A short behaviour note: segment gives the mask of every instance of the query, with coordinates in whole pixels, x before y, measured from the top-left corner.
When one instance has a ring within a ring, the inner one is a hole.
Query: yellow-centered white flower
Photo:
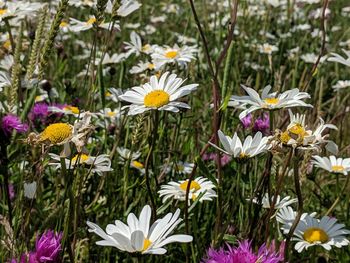
[[[331,218],[327,216],[322,217],[322,219],[317,219],[308,215],[298,223],[298,224],[294,233],[293,241],[297,241],[294,248],[300,253],[305,249],[306,251],[309,247],[316,246],[322,246],[324,249],[329,250],[334,246],[340,248],[340,247],[349,245],[349,240],[344,236],[350,234],[350,231],[344,228],[344,224],[338,224],[336,218]]]
[[[104,154],[96,156],[91,156],[85,153],[84,153],[73,156],[72,158],[65,158],[65,168],[68,169],[74,169],[76,166],[81,165],[86,165],[88,170],[92,169],[91,170],[92,173],[96,173],[101,176],[102,174],[106,172],[113,171],[111,167],[111,161],[108,154]],[[53,162],[50,162],[49,165],[55,167],[55,169],[61,169],[61,158],[60,156],[55,154],[49,153],[49,156],[52,158]]]
[[[154,51],[151,55],[152,59],[152,62],[157,66],[155,67],[159,68],[168,63],[176,63],[183,67],[184,66],[188,63],[195,59],[194,55],[198,52],[198,50],[196,46],[190,47],[192,46],[186,46],[180,47],[176,44],[172,47],[168,46],[162,47],[156,47],[155,46]]]
[[[244,141],[243,144],[235,131],[235,133],[232,138],[229,136],[227,136],[219,129],[218,134],[221,144],[223,145],[223,149],[211,143],[210,144],[221,151],[235,158],[240,159],[246,159],[251,158],[259,154],[267,151],[270,147],[269,141],[269,137],[263,137],[261,132],[257,132],[253,137],[249,135]]]
[[[346,175],[347,175],[350,170],[350,158],[342,159],[344,158],[338,158],[332,155],[332,156],[327,157],[323,157],[317,155],[313,156],[314,160],[312,162],[312,164],[316,166],[332,173],[340,173]]]
[[[278,221],[281,225],[281,229],[284,234],[288,234],[289,231],[297,215],[297,212],[293,210],[293,208],[289,206],[285,206],[278,210],[276,217],[277,223]],[[300,220],[303,220],[306,216],[315,217],[316,215],[316,213],[314,212],[310,214],[306,213],[303,213]]]
[[[281,199],[281,197],[282,196],[278,195],[277,196],[276,202],[273,208],[277,210],[290,205],[297,202],[297,200],[296,198],[292,198],[292,200],[290,196],[287,196]],[[262,207],[265,208],[270,208],[270,199],[268,193],[266,193],[262,199]],[[253,198],[253,203],[257,203],[258,205],[258,201],[257,198]],[[271,202],[273,202],[274,196],[275,195],[271,195]]]
[[[269,85],[264,88],[262,92],[261,97],[254,89],[241,85],[242,88],[247,92],[248,96],[232,96],[231,99],[232,100],[242,103],[242,104],[251,105],[249,108],[241,112],[239,116],[240,119],[244,118],[245,116],[254,111],[260,109],[270,110],[274,110],[282,108],[299,107],[313,107],[313,106],[302,101],[304,99],[310,98],[309,94],[305,92],[300,92],[297,88],[283,92],[284,93],[277,94],[277,92],[269,93],[272,87]]]
[[[151,214],[151,207],[147,205],[143,207],[143,208],[138,219],[132,212],[127,216],[127,225],[117,219],[114,224],[107,225],[106,232],[100,228],[97,224],[87,221],[87,225],[89,226],[89,231],[94,233],[101,237],[103,240],[96,242],[97,245],[104,246],[111,246],[123,251],[126,251],[130,253],[134,253],[136,252],[144,254],[164,254],[168,251],[162,247],[168,244],[176,242],[185,243],[190,242],[194,239],[189,235],[181,235],[181,234],[169,236],[173,231],[183,220],[179,218],[180,212],[178,208],[174,214],[169,213],[162,218],[157,220],[150,226]]]
[[[198,198],[200,198],[199,201],[200,202],[207,200],[209,201],[218,196],[214,190],[215,186],[212,182],[207,179],[202,177],[199,177],[191,181],[189,192],[189,203],[192,199],[194,201]],[[161,186],[161,190],[157,191],[161,198],[163,196],[162,202],[165,203],[168,199],[173,198],[178,200],[185,201],[186,197],[186,192],[188,185],[189,179],[185,180],[182,180],[178,182],[172,181],[166,184]]]
[[[133,87],[131,90],[126,91],[123,95],[119,96],[120,99],[132,104],[124,107],[129,108],[128,115],[136,115],[151,110],[162,110],[174,112],[178,112],[180,107],[181,108],[191,109],[189,105],[183,102],[178,102],[176,100],[185,96],[196,90],[197,84],[191,84],[183,86],[181,85],[186,81],[180,78],[177,78],[176,74],[170,74],[166,71],[158,80],[157,76],[152,76],[149,82],[140,86]]]
[[[300,149],[304,149],[313,148],[318,149],[320,144],[327,143],[326,149],[333,153],[337,151],[337,147],[335,143],[329,140],[327,140],[328,134],[322,134],[327,129],[333,129],[337,130],[336,126],[332,124],[326,124],[320,117],[320,123],[314,131],[308,130],[305,124],[305,115],[295,114],[295,115],[289,110],[290,122],[287,128],[284,132],[280,132],[279,137],[280,142],[283,144],[289,145],[293,147],[297,147]]]

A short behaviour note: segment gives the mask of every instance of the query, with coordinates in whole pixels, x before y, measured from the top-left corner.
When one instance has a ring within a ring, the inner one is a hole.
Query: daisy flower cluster
[[[186,0],[0,0],[0,262],[36,263],[83,262],[192,262],[217,263],[350,262],[349,220],[350,144],[349,97],[350,37],[348,27],[350,9],[348,1],[294,0],[198,1]]]

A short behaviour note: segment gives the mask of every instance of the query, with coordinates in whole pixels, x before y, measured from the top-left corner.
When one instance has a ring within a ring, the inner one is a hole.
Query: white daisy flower
[[[119,63],[125,60],[126,55],[122,53],[123,54],[118,54],[116,53],[110,56],[108,53],[106,53],[103,58],[96,58],[95,62],[95,66],[96,65],[102,64],[101,65],[115,64]]]
[[[10,87],[12,85],[11,80],[11,78],[9,74],[3,71],[0,71],[0,90],[1,92],[2,88],[6,87]]]
[[[73,32],[79,32],[88,30],[93,28],[94,26],[95,25],[101,28],[108,29],[111,27],[112,23],[110,22],[103,22],[100,24],[96,24],[97,20],[95,16],[90,16],[88,20],[86,21],[80,21],[76,19],[72,18],[70,18],[70,30]],[[115,30],[120,30],[120,28],[118,24],[116,22],[113,26]]]
[[[69,4],[76,7],[83,7],[81,6],[90,7],[95,7],[96,5],[96,0],[69,0]]]
[[[127,57],[132,54],[134,54],[138,56],[143,52],[143,49],[141,37],[134,31],[132,31],[130,35],[130,38],[131,42],[124,42],[125,46],[125,48],[127,51]]]
[[[130,167],[134,168],[140,171],[141,174],[145,174],[145,171],[144,164],[136,160],[134,160],[130,162]],[[152,173],[151,171],[150,173]]]
[[[117,147],[117,151],[119,155],[119,163],[124,163],[130,159],[131,161],[132,162],[138,159],[141,155],[141,153],[139,152],[132,152],[129,149],[121,147]]]
[[[350,87],[350,80],[338,80],[336,84],[331,87],[336,91],[341,90],[339,89],[343,89],[349,87]]]
[[[328,147],[327,150],[330,150],[335,147],[333,146],[334,142],[327,140],[328,134],[322,135],[325,129],[333,129],[337,130],[337,126],[330,124],[326,124],[320,117],[320,123],[317,128],[313,131],[311,130],[307,130],[307,126],[305,124],[305,115],[298,114],[294,115],[291,111],[289,111],[290,119],[290,123],[287,127],[286,131],[280,132],[279,137],[280,142],[284,144],[289,145],[293,147],[299,147],[299,149],[304,149],[313,148],[318,149],[320,144],[328,143]]]
[[[347,66],[350,67],[350,50],[347,51],[343,49],[342,50],[345,54],[347,58],[345,58],[336,53],[332,53],[330,54],[334,56],[333,57],[329,57],[328,60],[329,61],[333,62],[337,62]]]
[[[290,199],[292,198],[290,196],[286,196],[282,200],[280,195],[277,195],[276,204],[275,202],[274,209],[278,210],[290,205],[297,202],[298,201],[297,198]],[[266,193],[263,198],[262,201],[262,207],[267,209],[270,208],[270,201],[268,193]],[[253,203],[258,203],[258,202],[257,198],[253,198]],[[271,197],[271,201],[273,202],[274,196],[273,194]]]
[[[12,67],[14,63],[14,59],[12,55],[5,55],[0,61],[0,68],[4,69],[2,70],[7,70]]]
[[[9,1],[5,2],[1,1],[0,4],[0,22],[1,22],[5,19],[9,19],[15,17],[19,18],[20,19],[24,18],[27,15],[31,15],[31,16],[35,15],[35,11],[39,10],[42,6],[42,4],[40,3],[32,3],[24,1],[12,2]]]
[[[95,243],[98,245],[103,246],[111,246],[123,251],[126,251],[132,253],[138,252],[142,254],[164,254],[168,251],[162,247],[168,244],[176,242],[185,243],[192,242],[193,238],[189,235],[175,235],[169,236],[172,232],[183,220],[179,218],[180,212],[178,208],[174,214],[169,213],[164,217],[155,221],[150,228],[151,210],[150,206],[146,205],[142,210],[138,219],[132,212],[127,216],[127,225],[117,219],[114,224],[107,225],[106,232],[100,228],[97,224],[87,221],[87,225],[89,226],[89,232],[92,232],[104,239]]]
[[[191,174],[191,173],[193,169],[194,165],[193,163],[189,163],[180,161],[178,162],[174,162],[165,164],[160,167],[161,169],[167,173],[171,172],[172,168],[178,173],[181,174]]]
[[[180,48],[176,43],[173,47],[168,46],[162,47],[155,47],[154,49],[154,53],[151,54],[152,59],[154,64],[159,68],[168,63],[177,63],[181,66],[184,66],[191,61],[195,59],[195,55],[198,51],[197,47],[196,46],[190,47],[192,46],[184,46]]]
[[[203,177],[199,177],[191,181],[189,195],[189,204],[191,200],[195,201],[202,193],[199,202],[206,201],[206,200],[210,201],[217,196],[215,190],[214,191],[215,185],[211,181]],[[163,196],[162,202],[165,203],[168,199],[173,198],[178,200],[185,201],[186,197],[186,192],[188,185],[188,179],[186,180],[182,180],[178,182],[172,181],[166,184],[161,186],[161,190],[157,191],[161,198]]]
[[[120,4],[121,4],[117,11],[117,15],[122,17],[126,17],[127,16],[141,7],[142,4],[135,0],[121,0]],[[113,4],[111,0],[108,0],[106,8],[106,12],[111,14],[113,10]]]
[[[281,229],[284,234],[288,234],[289,231],[298,213],[291,208],[293,207],[287,206],[284,207],[278,210],[276,217],[277,223],[278,221],[281,225]],[[302,220],[307,216],[314,217],[316,216],[316,212],[314,212],[310,214],[307,213],[303,213],[300,220]]]
[[[278,47],[274,45],[271,45],[267,43],[262,44],[264,45],[258,45],[259,52],[265,54],[271,55],[274,52],[278,51]]]
[[[210,144],[221,151],[235,158],[243,160],[249,158],[251,158],[259,154],[267,151],[270,147],[269,141],[269,137],[263,137],[261,132],[256,133],[253,138],[249,135],[244,141],[242,145],[242,143],[236,132],[235,133],[232,138],[229,136],[227,136],[219,129],[218,134],[220,141],[224,148],[224,149],[220,148],[214,144]]]
[[[305,249],[306,250],[310,247],[317,245],[322,246],[325,250],[330,250],[332,246],[340,248],[340,247],[349,245],[349,240],[344,236],[350,234],[350,230],[344,229],[344,224],[338,224],[336,218],[332,218],[325,216],[320,220],[307,215],[306,217],[299,222],[294,233],[294,238],[291,240],[298,241],[295,245],[295,249],[300,253]]]
[[[111,167],[111,161],[108,154],[104,154],[96,156],[91,156],[87,154],[83,153],[81,154],[75,155],[73,158],[69,159],[70,158],[65,158],[65,163],[66,169],[73,169],[78,165],[86,165],[89,170],[90,170],[90,168],[92,173],[96,173],[101,176],[102,176],[104,172],[109,172],[114,170]],[[56,169],[61,169],[61,158],[60,156],[55,154],[49,153],[49,156],[55,161],[48,164]]]
[[[147,62],[140,61],[137,65],[132,67],[129,72],[132,74],[138,74],[143,72],[147,70],[157,70],[155,64],[151,63],[146,61]]]
[[[62,21],[59,26],[60,30],[65,33],[69,32],[70,28],[70,26],[69,22],[65,21]]]
[[[24,183],[24,196],[29,199],[34,199],[37,187],[37,183],[35,181],[31,183]]]
[[[304,54],[299,57],[306,63],[308,63],[315,64],[318,58],[318,55],[317,55],[313,53],[306,53],[308,54]],[[323,63],[326,60],[327,56],[322,56],[319,63]]]
[[[313,107],[313,106],[302,101],[303,99],[310,98],[309,94],[305,92],[300,92],[297,88],[283,92],[284,93],[277,94],[277,92],[269,93],[271,86],[269,85],[264,88],[262,92],[261,97],[254,89],[241,85],[244,90],[248,93],[248,96],[232,96],[231,99],[251,106],[247,109],[240,113],[239,118],[241,119],[250,113],[254,111],[259,109],[274,110],[282,108],[299,107]]]
[[[323,157],[317,155],[313,156],[314,160],[312,162],[312,164],[327,171],[334,173],[340,173],[346,175],[347,175],[350,170],[350,158],[342,159],[344,158],[338,158],[332,155],[332,156],[327,157]]]
[[[100,112],[96,114],[106,119],[110,119],[110,120],[114,121],[120,118],[121,118],[122,115],[120,111],[117,109],[112,110],[111,108],[106,108],[101,110],[100,111]]]
[[[196,89],[199,84],[191,84],[184,86],[181,85],[186,81],[179,78],[177,78],[176,74],[169,74],[169,72],[165,72],[158,81],[157,76],[152,76],[149,83],[134,87],[130,90],[126,91],[123,95],[119,96],[119,98],[132,104],[124,107],[129,108],[128,115],[134,115],[142,113],[151,110],[164,110],[174,112],[178,112],[179,108],[183,108],[190,109],[189,105],[183,102],[177,102],[176,100],[182,97],[187,95]]]
[[[113,88],[109,88],[105,95],[107,99],[109,99],[116,103],[120,102],[119,97],[119,96],[123,94],[123,93],[122,89],[118,88],[119,89]]]
[[[78,117],[81,112],[79,108],[75,106],[67,105],[66,105],[62,108],[55,106],[49,106],[48,109],[49,112],[62,113],[68,115],[75,115],[73,116]]]

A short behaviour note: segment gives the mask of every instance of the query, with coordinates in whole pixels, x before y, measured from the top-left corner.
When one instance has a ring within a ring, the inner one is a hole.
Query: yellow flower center
[[[144,251],[148,249],[152,243],[149,239],[145,238],[144,241],[143,247],[142,251]]]
[[[144,52],[145,52],[149,51],[151,47],[150,44],[145,44],[144,47],[143,45],[141,50]]]
[[[287,144],[291,138],[288,132],[289,131],[287,131],[283,132],[280,136],[280,139],[282,143]]]
[[[264,49],[265,54],[266,53],[270,53],[272,51],[272,47],[270,46],[265,46]]]
[[[4,48],[8,50],[10,49],[11,45],[11,41],[10,40],[6,40],[3,45]]]
[[[7,13],[7,9],[0,9],[0,15],[3,15]]]
[[[143,169],[144,167],[145,166],[141,163],[137,161],[133,161],[132,164],[133,166],[139,169]]]
[[[116,113],[112,111],[108,111],[110,112],[107,112],[107,114],[109,117],[113,117],[117,114]]]
[[[60,27],[63,28],[68,26],[68,23],[64,21],[63,20],[60,24]]]
[[[332,166],[332,171],[337,172],[343,172],[344,171],[344,167],[341,165],[336,165]]]
[[[91,25],[95,23],[96,22],[96,18],[94,17],[90,18],[86,23],[86,24]]]
[[[289,132],[293,134],[298,135],[302,137],[305,137],[303,136],[307,133],[306,132],[304,128],[301,124],[296,124],[287,130],[289,131]]]
[[[178,52],[179,51],[173,50],[169,51],[168,50],[165,54],[165,57],[169,59],[173,59],[177,56]]]
[[[40,95],[35,97],[35,102],[38,102],[43,100],[43,96]]]
[[[70,111],[74,114],[79,114],[80,112],[79,108],[77,107],[71,106],[67,105],[69,106],[66,106],[62,109],[69,111]]]
[[[70,138],[72,135],[72,128],[69,124],[63,123],[54,123],[56,124],[52,124],[45,128],[45,130],[41,133],[40,137],[40,141],[44,141],[48,140],[53,144],[59,144]]]
[[[268,98],[264,99],[264,102],[268,105],[275,105],[279,103],[279,99],[277,98]]]
[[[147,94],[144,98],[144,105],[147,107],[155,108],[159,108],[169,103],[169,101],[170,97],[168,93],[162,90],[156,90]]]
[[[111,97],[113,95],[111,93],[107,91],[105,94],[106,97]]]
[[[329,239],[329,238],[326,232],[322,229],[314,227],[311,227],[304,232],[303,236],[304,240],[310,243],[320,242],[323,243],[327,242]]]
[[[237,158],[242,159],[248,159],[250,157],[249,154],[243,153],[244,152],[240,153],[239,157]]]
[[[89,158],[89,156],[85,154],[77,155],[79,154],[75,155],[72,159],[72,162],[74,165],[77,164],[78,159],[79,161],[79,163],[82,164],[86,162]]]
[[[148,67],[149,70],[153,70],[155,67],[156,66],[152,63],[149,63],[147,67]]]
[[[196,181],[192,181],[190,185],[190,190],[192,190],[197,191],[201,189],[201,187]],[[188,181],[186,181],[180,184],[180,188],[184,191],[186,191],[188,186]]]
[[[182,165],[177,165],[176,167],[177,171],[182,172],[184,171],[184,166]]]

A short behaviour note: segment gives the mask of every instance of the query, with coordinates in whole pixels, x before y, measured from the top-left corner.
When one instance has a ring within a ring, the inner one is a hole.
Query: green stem
[[[344,193],[347,188],[349,181],[350,176],[349,175],[345,176],[347,177],[346,181],[340,193],[337,198],[332,205],[328,210],[325,215],[327,216],[332,212],[339,202],[341,197],[342,197]]]

